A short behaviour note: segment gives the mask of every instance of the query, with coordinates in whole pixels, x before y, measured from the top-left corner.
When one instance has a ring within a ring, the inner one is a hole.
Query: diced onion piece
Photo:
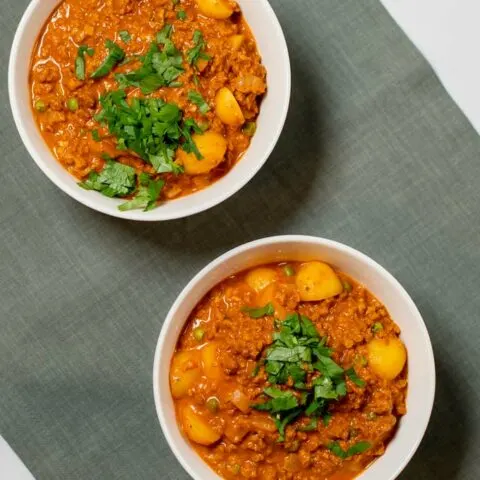
[[[235,51],[239,49],[243,43],[245,39],[245,35],[239,34],[235,35],[233,35],[229,37],[228,37],[227,41],[231,48]]]
[[[241,389],[237,389],[232,392],[231,401],[242,413],[248,413],[250,410],[250,400]]]

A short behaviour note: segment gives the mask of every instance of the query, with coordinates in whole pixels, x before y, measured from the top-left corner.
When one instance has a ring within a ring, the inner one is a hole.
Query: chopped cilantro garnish
[[[355,371],[354,367],[352,367],[345,371],[345,372],[347,376],[351,379],[354,384],[360,387],[363,387],[367,384],[364,380],[359,377]]]
[[[192,90],[191,89],[188,93],[188,99],[193,103],[199,107],[199,111],[203,114],[206,114],[210,109],[209,105],[208,104],[200,93],[196,91]]]
[[[147,174],[140,174],[139,179],[140,185],[138,191],[133,199],[119,206],[119,210],[124,211],[135,209],[144,209],[144,211],[149,211],[156,207],[157,202],[165,182],[161,179],[156,181],[151,179]]]
[[[332,416],[332,415],[328,413],[323,416],[323,422],[324,426],[328,426],[331,420]]]
[[[133,192],[135,185],[136,177],[134,168],[120,163],[113,160],[109,157],[107,157],[104,169],[99,173],[92,171],[86,179],[78,185],[87,190],[93,190],[98,191],[104,195],[110,197],[122,197],[128,195]]]
[[[186,12],[183,10],[179,10],[176,15],[178,20],[185,21],[187,17],[187,16]]]
[[[119,36],[120,38],[124,43],[128,43],[131,39],[132,38],[130,34],[127,30],[123,30],[119,32]]]
[[[299,428],[299,431],[305,432],[312,431],[316,430],[318,426],[318,420],[316,417],[312,417],[314,418],[311,418],[310,423],[304,427]]]
[[[257,376],[260,370],[260,369],[264,362],[262,361],[259,362],[258,361],[251,373],[251,377],[253,378]]]
[[[175,151],[180,147],[188,153],[192,152],[196,154],[198,158],[202,158],[191,136],[191,131],[202,133],[200,128],[193,119],[183,120],[182,112],[176,104],[167,103],[158,98],[134,98],[127,102],[125,90],[111,91],[100,98],[102,109],[95,117],[98,122],[108,126],[110,134],[117,138],[117,148],[131,150],[138,154],[142,159],[152,164],[158,173],[170,172],[181,173],[183,169],[174,162]]]
[[[158,32],[156,36],[157,42],[159,44],[165,45],[170,40],[173,30],[173,26],[170,24],[165,24],[165,26]]]
[[[267,348],[261,361],[268,376],[268,382],[273,385],[284,385],[284,389],[273,387],[264,390],[265,394],[272,397],[263,403],[257,403],[251,406],[257,410],[270,412],[279,431],[280,441],[283,440],[285,427],[301,415],[313,418],[311,430],[315,428],[317,417],[323,417],[325,422],[329,421],[328,406],[333,402],[337,401],[347,393],[345,375],[355,378],[355,372],[350,370],[346,371],[331,358],[332,350],[326,346],[326,338],[321,338],[313,322],[305,316],[295,313],[290,315],[282,322],[275,322],[278,329],[273,335],[273,343]],[[254,309],[254,318],[275,313],[272,305],[270,309],[268,304],[264,309]]]
[[[256,319],[269,315],[273,315],[275,312],[273,305],[269,303],[263,307],[259,308],[254,308],[244,307],[242,310],[243,312],[248,314],[251,318],[255,318]]]
[[[174,45],[170,38],[172,31],[172,26],[168,24],[157,34],[157,41],[151,43],[150,47],[146,55],[139,58],[142,64],[139,69],[123,74],[117,74],[116,79],[119,83],[121,88],[126,88],[131,86],[140,88],[143,94],[149,94],[164,86],[177,87],[183,84],[175,81],[184,71],[182,64],[183,60],[181,55]],[[157,44],[163,45],[163,49],[161,52]]]
[[[348,458],[357,454],[360,454],[371,448],[371,444],[369,442],[361,441],[348,448],[345,452],[342,448],[338,442],[332,442],[327,446],[332,453],[341,458],[344,459]]]
[[[115,43],[110,40],[107,40],[105,45],[109,52],[107,56],[99,67],[91,74],[91,78],[96,79],[101,78],[109,74],[117,64],[123,61],[125,57],[125,53],[119,45]]]
[[[95,129],[91,131],[91,133],[92,137],[95,142],[100,142],[101,140],[101,138],[98,129]]]
[[[206,60],[210,60],[211,56],[205,53],[204,50],[206,46],[206,43],[200,30],[195,30],[193,38],[194,47],[187,52],[187,62],[191,65],[196,65],[200,59]]]
[[[89,55],[90,57],[94,55],[94,49],[85,45],[81,45],[78,49],[77,54],[75,61],[75,73],[77,78],[82,81],[86,78],[85,54]]]

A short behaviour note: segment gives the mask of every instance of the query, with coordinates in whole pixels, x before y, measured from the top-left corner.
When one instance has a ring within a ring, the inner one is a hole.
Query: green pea
[[[219,400],[215,397],[209,397],[211,398],[207,399],[206,405],[207,409],[213,413],[217,413],[219,409],[220,403],[219,405]]]
[[[35,110],[39,112],[45,112],[47,107],[46,106],[45,102],[43,100],[39,100],[35,102]]]
[[[257,127],[256,122],[247,122],[244,126],[242,130],[245,135],[249,136],[253,136],[256,132]]]
[[[78,110],[79,106],[78,100],[74,97],[67,99],[67,108],[72,112],[74,112]]]
[[[205,333],[204,329],[198,327],[193,330],[193,335],[196,340],[200,342],[202,341],[205,335]]]
[[[286,276],[290,277],[294,275],[295,275],[295,270],[289,265],[285,265],[283,269]]]
[[[380,332],[384,328],[381,322],[375,322],[372,327],[372,331],[375,333]]]
[[[351,292],[353,288],[351,284],[350,283],[346,281],[342,281],[342,286],[343,284],[344,291],[349,292]]]

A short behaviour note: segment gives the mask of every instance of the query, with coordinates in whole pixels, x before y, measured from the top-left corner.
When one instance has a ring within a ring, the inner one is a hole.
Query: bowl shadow
[[[451,357],[442,351],[442,345],[435,349],[436,357],[436,374],[437,380],[435,401],[430,422],[425,436],[417,452],[409,464],[397,480],[453,480],[460,477],[461,468],[468,449],[468,415],[466,406],[458,395],[464,388],[460,379],[452,369],[452,364],[445,360]],[[424,317],[429,325],[435,325],[434,314],[423,306],[421,310]]]

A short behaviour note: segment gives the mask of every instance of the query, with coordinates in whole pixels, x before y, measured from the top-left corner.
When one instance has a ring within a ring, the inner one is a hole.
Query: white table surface
[[[427,59],[450,95],[463,111],[479,134],[480,132],[480,57],[479,53],[480,35],[479,21],[480,17],[480,0],[381,0],[385,7],[411,40]]]
[[[15,453],[2,437],[0,435],[0,478],[7,480],[34,480],[33,476]]]

